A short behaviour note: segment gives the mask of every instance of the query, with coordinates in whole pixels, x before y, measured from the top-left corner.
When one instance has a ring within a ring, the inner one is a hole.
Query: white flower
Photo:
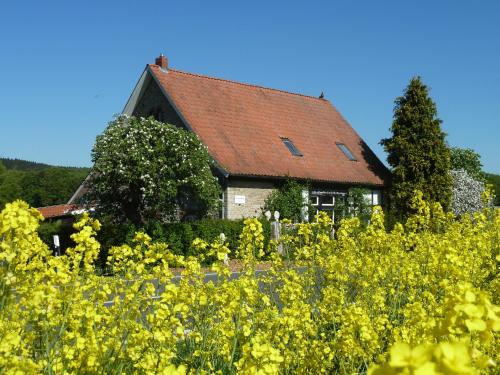
[[[458,216],[468,213],[472,214],[483,209],[483,204],[481,196],[485,189],[484,183],[476,180],[472,177],[464,170],[455,170],[451,171],[453,179],[452,202],[452,211]]]

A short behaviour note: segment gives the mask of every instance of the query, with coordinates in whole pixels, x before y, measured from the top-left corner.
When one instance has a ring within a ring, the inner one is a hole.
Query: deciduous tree
[[[110,123],[103,134],[98,136],[92,152],[93,167],[88,181],[89,193],[88,197],[97,203],[98,211],[113,215],[117,219],[128,219],[135,224],[141,225],[149,219],[171,220],[178,217],[178,210],[194,209],[201,217],[218,206],[220,188],[216,178],[212,173],[213,162],[208,153],[207,149],[193,133],[177,127],[159,122],[151,118],[146,119],[121,115]]]
[[[450,147],[451,164],[453,170],[465,170],[469,176],[477,180],[484,180],[485,176],[482,170],[482,165],[480,155],[472,149],[455,147]]]

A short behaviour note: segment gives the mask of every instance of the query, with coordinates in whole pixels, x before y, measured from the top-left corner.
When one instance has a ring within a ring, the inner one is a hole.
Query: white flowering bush
[[[127,219],[136,224],[142,224],[150,219],[172,219],[178,210],[194,209],[202,216],[217,207],[220,187],[211,170],[213,162],[206,148],[194,133],[171,125],[162,123],[150,118],[139,118],[122,115],[110,122],[103,134],[98,136],[92,151],[92,160],[94,164],[88,184],[89,191],[87,198],[96,203],[99,211],[106,214],[110,214],[119,219]]]
[[[451,174],[453,178],[452,205],[452,209],[456,216],[460,216],[467,213],[471,214],[481,210],[485,207],[482,199],[482,195],[485,190],[485,184],[469,175],[464,169],[459,169],[457,170],[452,170]]]

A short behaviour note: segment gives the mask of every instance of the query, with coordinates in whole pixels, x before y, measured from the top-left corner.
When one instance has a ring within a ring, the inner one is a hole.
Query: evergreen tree
[[[412,78],[403,95],[395,100],[394,117],[391,129],[393,136],[380,141],[388,155],[388,161],[392,168],[391,204],[397,219],[405,219],[411,212],[410,202],[415,190],[423,191],[424,199],[435,202],[439,202],[447,211],[450,207],[452,180],[450,173],[451,166],[450,151],[445,142],[445,134],[440,127],[441,120],[437,118],[437,110],[435,104],[429,95],[427,86],[423,84],[419,76]]]

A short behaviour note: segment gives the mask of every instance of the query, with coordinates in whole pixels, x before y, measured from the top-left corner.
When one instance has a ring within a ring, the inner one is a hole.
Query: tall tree
[[[155,120],[151,117],[147,119],[125,116],[119,116],[116,120],[111,122],[102,135],[98,136],[91,155],[94,163],[88,185],[90,190],[88,198],[96,203],[100,212],[111,215],[117,220],[127,219],[139,226],[151,219],[172,220],[179,217],[179,210],[183,211],[185,215],[192,212],[199,216],[203,216],[216,208],[219,202],[220,186],[211,171],[213,162],[206,148],[194,133]]]
[[[400,219],[405,219],[411,212],[410,202],[415,190],[422,191],[425,199],[431,201],[440,203],[447,211],[450,206],[452,179],[450,173],[451,166],[450,151],[445,142],[445,134],[441,128],[441,121],[437,116],[437,107],[429,95],[428,88],[422,81],[420,77],[413,77],[403,95],[395,100],[394,116],[391,130],[393,136],[380,141],[388,155],[388,161],[392,168],[393,175],[391,193],[391,202],[396,215]]]
[[[477,180],[483,181],[485,178],[484,174],[482,170],[482,165],[480,155],[472,149],[467,149],[456,147],[450,148],[451,156],[451,164],[453,170],[465,170],[467,174]]]

